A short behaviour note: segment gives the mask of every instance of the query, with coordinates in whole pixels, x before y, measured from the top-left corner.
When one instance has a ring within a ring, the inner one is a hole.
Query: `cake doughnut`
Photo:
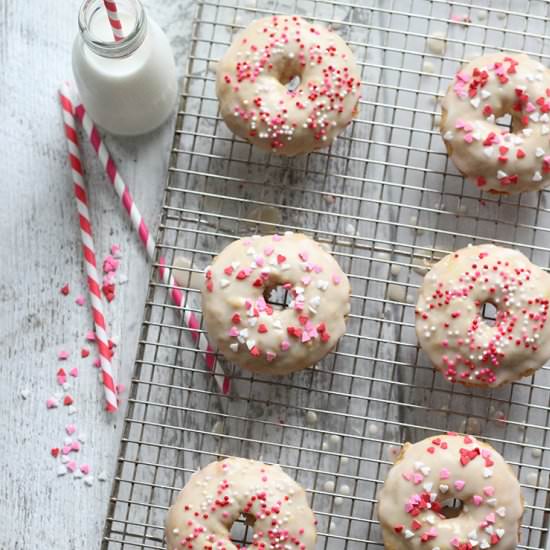
[[[304,490],[277,465],[270,466],[254,460],[232,457],[221,461],[215,461],[193,474],[168,512],[165,529],[168,550],[235,550],[240,547],[231,541],[231,529],[234,522],[243,514],[253,526],[254,547],[275,550],[314,550],[316,538],[315,518],[307,502]]]
[[[229,128],[236,134],[263,149],[287,156],[307,153],[329,145],[356,115],[360,96],[360,73],[351,51],[342,38],[319,24],[312,24],[297,16],[272,16],[256,20],[238,34],[217,66],[217,92],[221,114]],[[299,79],[297,87],[291,86]]]
[[[489,245],[467,247],[448,255],[434,265],[426,275],[420,289],[416,312],[416,330],[420,345],[427,354],[436,369],[442,372],[449,381],[493,388],[529,375],[542,366],[550,356],[550,324],[548,320],[550,293],[550,275],[534,265],[520,251]],[[494,325],[484,320],[481,310],[485,303],[491,303],[497,310]]]
[[[205,271],[205,283],[202,294],[202,311],[210,342],[221,351],[227,359],[253,372],[281,375],[309,367],[317,362],[333,349],[345,330],[345,321],[350,309],[350,287],[348,279],[332,256],[311,239],[302,234],[288,232],[283,235],[253,236],[234,241],[222,251]],[[267,300],[272,290],[279,286],[287,291],[290,301],[287,307],[272,305]]]
[[[538,190],[550,184],[550,71],[540,63],[523,54],[497,53],[476,58],[468,63],[457,73],[442,102],[441,132],[450,156],[461,173],[484,191],[506,194]],[[495,120],[506,114],[511,115],[511,129],[497,125]]]
[[[384,545],[387,550],[417,549],[426,550],[447,549],[466,550],[494,548],[500,550],[515,550],[518,543],[520,523],[523,512],[523,501],[518,480],[502,456],[490,446],[468,435],[464,436],[451,433],[428,438],[414,444],[406,443],[386,479],[378,498],[377,511],[383,534]],[[445,503],[453,499],[459,500],[463,507],[453,509],[459,514],[453,517]]]

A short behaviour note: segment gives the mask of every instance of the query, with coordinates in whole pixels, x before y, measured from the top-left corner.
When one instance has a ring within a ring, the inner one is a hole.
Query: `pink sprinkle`
[[[301,282],[304,286],[308,286],[311,282],[311,277],[309,276],[305,276],[301,278]]]
[[[233,325],[229,331],[229,336],[232,337],[236,337],[239,335],[239,331],[237,327]]]
[[[418,473],[414,473],[413,476],[413,483],[416,485],[422,483],[423,479],[424,479],[422,474]]]
[[[101,364],[101,362],[99,358],[95,358],[92,363],[93,366],[97,368],[100,368]]]
[[[72,367],[74,368],[70,369],[69,373],[71,376],[76,378],[78,376],[79,372],[77,367]]]
[[[412,477],[412,474],[410,472],[406,472],[402,474],[402,477],[407,481],[411,481]]]
[[[474,495],[472,498],[472,500],[475,506],[479,506],[482,504],[483,500],[483,498],[482,497],[478,495]]]
[[[461,71],[456,74],[456,79],[466,83],[470,80],[470,75],[467,73],[463,71]]]
[[[71,445],[65,445],[62,449],[62,453],[63,455],[67,455],[71,452],[72,448]]]
[[[536,109],[536,107],[532,104],[534,103],[528,102],[525,108],[526,110],[526,112],[531,113],[535,111]]]
[[[118,384],[116,387],[117,393],[120,394],[124,393],[126,389],[125,385],[123,384]]]
[[[450,542],[452,546],[456,547],[458,548],[460,544],[459,538],[455,536],[455,537],[452,538]]]
[[[454,486],[457,491],[461,491],[464,487],[465,485],[465,481],[461,480],[457,480],[454,482]]]
[[[283,340],[280,345],[280,347],[282,351],[286,351],[290,348],[290,344],[287,340]]]
[[[440,472],[440,479],[442,480],[449,479],[450,475],[450,473],[448,469],[446,468],[442,468]]]
[[[270,351],[267,351],[266,354],[266,358],[268,362],[269,362],[273,361],[274,358],[275,360],[276,354]]]
[[[73,472],[77,469],[77,464],[76,462],[71,460],[71,461],[68,462],[66,466],[68,470],[72,473]]]
[[[120,257],[121,252],[121,248],[120,245],[116,244],[112,244],[110,249],[112,256],[116,257]]]
[[[335,285],[339,285],[341,281],[341,277],[338,275],[333,273],[332,280]]]
[[[57,408],[59,404],[58,405],[58,401],[54,398],[49,398],[46,403],[47,408],[50,409]]]
[[[487,518],[485,518],[488,523],[492,523],[494,524],[496,520],[496,517],[494,513],[492,512],[485,517]]]
[[[77,452],[78,452],[81,450],[81,446],[79,441],[73,441],[71,445],[71,450]]]
[[[103,263],[103,271],[105,274],[109,273],[113,273],[117,271],[118,268],[120,263],[119,260],[115,259],[113,256],[109,255],[105,259]]]
[[[89,465],[87,464],[83,464],[80,466],[80,470],[84,475],[88,475],[89,474],[91,469]]]
[[[464,128],[466,123],[465,122],[463,119],[457,119],[456,123],[455,124],[455,128],[458,129],[462,129]]]
[[[490,451],[487,449],[482,449],[481,452],[481,456],[484,458],[489,458],[491,455],[491,451]]]
[[[96,336],[94,331],[91,330],[87,332],[86,339],[89,341],[94,341],[96,340]]]
[[[309,255],[307,251],[302,251],[298,253],[300,259],[305,262],[308,260]]]
[[[76,426],[73,424],[68,424],[65,428],[66,433],[70,436],[71,435],[76,432]]]
[[[276,234],[274,234],[272,238],[273,241],[277,242],[282,240],[282,237],[280,235]]]
[[[494,487],[490,486],[486,486],[483,490],[483,491],[486,496],[492,497],[494,495],[495,491]]]
[[[273,253],[274,249],[272,246],[266,246],[264,249],[264,253],[266,256],[270,256]]]
[[[65,350],[60,350],[58,353],[58,359],[61,361],[67,360],[70,354]]]
[[[85,303],[85,297],[82,295],[78,295],[76,299],[75,298],[75,303],[80,306],[83,306]]]
[[[464,135],[464,141],[469,144],[471,144],[474,140],[473,134],[471,133],[469,133]]]

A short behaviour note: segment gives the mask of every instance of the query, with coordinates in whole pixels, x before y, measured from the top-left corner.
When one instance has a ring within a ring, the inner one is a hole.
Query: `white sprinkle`
[[[77,468],[74,472],[73,475],[74,478],[78,479],[82,478],[84,474],[82,473],[80,469]]]
[[[411,530],[407,529],[406,529],[404,533],[404,535],[406,539],[410,539],[414,537],[414,534]]]
[[[313,411],[307,411],[307,412],[305,416],[306,423],[311,426],[317,424],[318,420],[318,415]]]
[[[224,433],[224,425],[223,421],[216,421],[213,426],[212,428],[212,432],[219,435]]]
[[[350,488],[346,483],[339,488],[339,492],[344,495],[349,495],[351,492]]]
[[[30,395],[30,393],[31,393],[29,389],[25,388],[26,389],[21,390],[20,394],[22,399],[26,400]]]
[[[74,405],[70,405],[68,409],[68,413],[70,416],[74,415],[78,411],[76,407]]]
[[[105,471],[103,469],[98,475],[98,480],[101,482],[103,482],[107,480],[107,475]]]
[[[230,285],[230,280],[223,278],[220,280],[220,284],[221,288],[225,288]]]
[[[479,107],[481,99],[478,97],[476,97],[472,99],[471,98],[470,102],[473,107],[477,109]]]
[[[441,484],[440,486],[439,484],[439,491],[444,494],[448,492],[449,488],[449,486],[445,484]]]
[[[238,342],[234,342],[229,345],[229,346],[231,350],[232,351],[236,353],[238,351],[239,347],[239,346]]]
[[[434,73],[434,64],[429,61],[424,61],[423,65],[422,66],[422,71],[430,74]]]
[[[124,274],[120,273],[118,276],[118,282],[120,285],[124,285],[125,284],[128,282],[128,277]]]
[[[550,133],[550,128],[546,125],[542,125],[541,128],[541,134],[544,135],[548,135],[546,134]]]
[[[497,179],[502,179],[507,177],[507,173],[501,170],[498,170],[497,173]]]
[[[394,284],[390,284],[387,288],[387,298],[392,301],[401,302],[405,302],[406,292],[405,288],[399,285]]]
[[[326,481],[323,486],[324,491],[329,492],[333,492],[335,488],[335,484],[334,481]]]
[[[537,182],[542,180],[542,176],[540,172],[536,170],[532,178],[532,181],[536,181]]]
[[[378,427],[377,425],[373,423],[369,423],[368,426],[368,431],[370,435],[374,435],[378,433]]]
[[[540,458],[542,455],[542,451],[541,449],[537,447],[538,448],[533,448],[531,451],[531,455],[535,458]]]
[[[60,464],[57,469],[57,476],[64,476],[67,472],[67,468],[62,464]]]
[[[354,225],[350,223],[348,225],[347,223],[344,229],[344,230],[346,234],[351,236],[355,235],[356,231],[356,229]]]
[[[81,433],[78,435],[78,439],[82,444],[86,443],[86,437],[87,437],[85,433]]]
[[[454,138],[454,134],[453,132],[449,130],[448,132],[447,130],[443,136],[443,137],[445,141],[449,141],[453,139]]]
[[[89,475],[84,478],[84,483],[89,487],[93,485],[94,477],[91,475]]]
[[[485,89],[482,89],[481,92],[481,97],[484,99],[486,99],[490,97],[492,93]]]
[[[535,151],[535,154],[537,158],[544,156],[545,152],[543,148],[539,147],[537,147]]]
[[[506,509],[503,507],[501,507],[496,510],[496,514],[504,518],[506,515]]]
[[[427,42],[427,46],[431,53],[439,55],[443,55],[445,53],[446,45],[445,38],[446,38],[444,34],[440,32],[435,32],[428,37]]]

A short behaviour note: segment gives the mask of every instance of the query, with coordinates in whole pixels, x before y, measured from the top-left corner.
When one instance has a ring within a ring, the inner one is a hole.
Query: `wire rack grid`
[[[162,284],[151,280],[102,549],[163,549],[163,523],[167,508],[193,471],[220,457],[234,454],[279,464],[307,489],[318,521],[319,549],[383,547],[375,513],[376,496],[400,445],[447,429],[479,434],[505,456],[519,476],[526,502],[519,547],[529,549],[548,547],[550,444],[550,384],[548,367],[531,377],[490,393],[449,384],[435,372],[417,345],[414,329],[415,292],[429,264],[446,254],[469,243],[491,242],[518,248],[539,265],[547,268],[550,256],[548,192],[500,198],[483,195],[464,181],[447,158],[438,129],[438,100],[463,60],[490,51],[523,51],[547,63],[550,49],[547,2],[504,0],[492,3],[450,2],[439,0],[365,0],[358,2],[327,0],[203,0],[198,3],[190,57],[174,140],[156,253],[177,267],[188,309],[200,317],[200,298],[195,279],[230,240],[255,232],[302,231],[328,246],[348,275],[352,285],[352,306],[347,331],[335,351],[314,368],[278,380],[231,369],[233,395],[221,396],[198,351]],[[231,135],[219,117],[215,89],[215,64],[238,30],[257,17],[277,13],[297,13],[333,27],[351,44],[362,70],[363,94],[358,117],[330,149],[289,160],[264,153]],[[235,540],[250,541],[247,526],[241,523],[233,532]]]

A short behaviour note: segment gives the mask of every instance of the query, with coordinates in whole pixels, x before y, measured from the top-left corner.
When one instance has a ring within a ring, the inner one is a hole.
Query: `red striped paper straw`
[[[124,37],[116,3],[112,0],[104,0],[104,6],[105,6],[112,31],[115,41],[121,41]]]
[[[102,378],[106,402],[106,410],[113,413],[118,409],[116,391],[116,384],[111,361],[111,351],[108,344],[107,327],[104,314],[96,260],[92,229],[88,207],[88,201],[81,160],[78,139],[75,126],[74,107],[70,97],[68,86],[64,83],[60,88],[59,93],[68,150],[68,157],[71,168],[76,202],[81,232],[82,247],[87,277],[87,284],[89,292],[98,348],[102,370]]]
[[[116,165],[92,120],[88,114],[83,104],[78,104],[75,110],[76,117],[81,123],[107,175],[119,198],[124,209],[129,216],[132,224],[145,248],[148,259],[154,262],[155,250],[156,246],[148,227],[141,214],[128,188],[117,169]],[[199,349],[206,350],[205,361],[208,369],[214,374],[223,376],[223,384],[219,383],[221,377],[213,376],[223,394],[228,394],[230,390],[230,378],[225,375],[221,366],[216,360],[215,352],[208,342],[203,332],[200,331],[200,324],[195,314],[187,309],[183,309],[184,324],[191,329],[191,337]],[[182,290],[177,287],[171,271],[166,265],[165,260],[161,257],[159,261],[159,274],[162,281],[169,289],[170,296],[174,304],[181,308],[184,303],[185,296]]]

